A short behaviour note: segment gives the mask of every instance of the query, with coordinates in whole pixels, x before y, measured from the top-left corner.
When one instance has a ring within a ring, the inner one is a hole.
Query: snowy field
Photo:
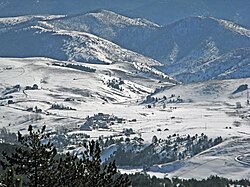
[[[132,128],[136,134],[132,136],[140,136],[147,142],[151,142],[153,135],[163,139],[175,133],[181,135],[188,134],[192,135],[204,133],[211,138],[222,136],[224,142],[189,159],[181,161],[151,167],[149,173],[160,177],[169,176],[177,176],[185,178],[201,178],[213,175],[218,175],[235,179],[250,178],[250,167],[236,161],[235,157],[249,153],[250,117],[250,107],[246,103],[248,89],[233,94],[241,84],[250,84],[250,78],[242,79],[209,82],[175,86],[166,80],[158,78],[149,73],[138,72],[134,64],[126,63],[117,63],[109,65],[100,65],[82,64],[88,67],[96,69],[96,72],[88,72],[52,65],[60,62],[49,59],[41,58],[17,59],[0,58],[0,103],[0,127],[5,127],[14,133],[19,130],[25,134],[27,127],[31,124],[38,128],[45,124],[51,132],[58,127],[63,126],[74,129],[79,132],[78,126],[82,124],[85,118],[101,112],[117,116],[126,119],[123,123],[113,125],[107,130],[80,131],[94,138],[101,136],[120,135],[124,128]],[[152,97],[162,98],[164,96],[169,97],[173,94],[182,98],[183,103],[167,103],[164,108],[161,100],[149,109],[143,101],[150,93]],[[117,89],[107,86],[107,82],[112,79],[121,80],[125,83],[121,84],[122,90]],[[50,107],[55,103],[70,107],[75,110],[57,110]],[[141,171],[141,168],[123,169],[122,172],[130,172]],[[38,89],[28,90],[23,88],[38,84]],[[39,113],[28,111],[28,108],[42,109]],[[156,88],[165,88],[156,94],[152,94]],[[20,85],[19,89],[13,91],[14,85]],[[5,99],[11,94],[12,98]],[[137,121],[131,122],[132,118]]]

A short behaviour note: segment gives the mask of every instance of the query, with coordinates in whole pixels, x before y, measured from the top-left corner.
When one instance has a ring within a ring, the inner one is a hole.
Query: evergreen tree
[[[3,151],[3,155],[8,163],[2,165],[5,166],[13,167],[17,175],[23,175],[27,178],[26,182],[28,186],[32,186],[36,187],[43,186],[49,186],[53,185],[54,159],[56,155],[56,151],[55,147],[51,143],[47,141],[47,137],[45,133],[45,126],[40,130],[34,133],[31,124],[28,129],[29,135],[24,136],[18,131],[18,142],[20,143],[19,147],[15,149],[15,153],[8,155]]]
[[[158,143],[158,139],[157,136],[154,135],[152,138],[152,143],[154,144]]]
[[[56,159],[57,152],[54,146],[46,139],[48,138],[45,132],[45,126],[40,130],[34,132],[31,125],[28,130],[29,134],[24,136],[18,131],[18,140],[20,144],[11,155],[4,152],[3,153],[5,160],[0,162],[6,172],[6,176],[2,183],[9,187],[19,187],[22,182],[18,177],[16,181],[15,173],[22,176],[24,180],[24,186],[31,187],[76,187],[74,186],[81,187],[128,187],[131,183],[127,176],[121,175],[118,172],[114,161],[106,165],[101,165],[101,150],[98,142],[93,141],[84,144],[82,155],[74,155],[69,154],[57,156],[61,158]],[[81,158],[77,157],[81,156]]]
[[[67,186],[71,187],[75,186],[82,187],[91,187],[95,186],[100,187],[128,187],[131,183],[128,178],[123,176],[124,175],[119,175],[116,167],[115,162],[111,162],[107,165],[102,166],[101,161],[101,156],[100,158],[101,152],[100,147],[98,142],[93,141],[84,144],[84,151],[80,160],[76,156],[68,154],[65,159],[60,159],[57,170],[58,171],[57,176],[58,182],[57,186]]]

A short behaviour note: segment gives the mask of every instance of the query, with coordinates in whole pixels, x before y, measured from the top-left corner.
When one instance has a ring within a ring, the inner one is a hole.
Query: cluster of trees
[[[55,103],[56,104],[52,104],[51,109],[64,110],[77,110],[73,108],[68,106],[64,106],[63,104],[59,104]]]
[[[124,84],[124,81],[120,79],[119,80],[115,79],[111,79],[113,80],[110,80],[107,82],[107,86],[110,87],[111,87],[118,90],[122,91],[123,90],[121,86],[122,85]]]
[[[38,85],[37,84],[33,84],[33,86],[27,86],[23,89],[26,90],[37,90],[38,89]]]
[[[104,138],[100,136],[99,139],[99,143],[102,149],[109,147],[111,145],[115,145],[113,144],[120,146],[123,141],[124,143],[124,138],[122,137],[119,139],[114,139],[112,136]]]
[[[54,63],[51,65],[62,67],[67,67],[69,68],[78,70],[88,72],[95,72],[96,70],[96,69],[81,65],[77,64],[73,64],[59,63]]]
[[[244,91],[248,89],[248,85],[247,84],[243,84],[239,86],[233,93],[234,94]]]
[[[45,132],[45,125],[42,129],[35,132],[30,125],[28,130],[29,134],[24,136],[18,132],[18,140],[19,144],[13,153],[9,154],[5,152],[2,153],[2,157],[0,161],[2,168],[2,173],[1,182],[2,186],[15,187],[27,186],[28,187],[43,187],[41,186],[52,187],[91,187],[95,186],[106,187],[125,187],[130,186],[131,182],[127,177],[118,173],[115,162],[111,162],[106,165],[102,165],[100,157],[101,151],[98,142],[92,141],[84,144],[83,147],[84,151],[81,156],[81,157],[67,153],[66,155],[58,155],[55,147],[48,140],[47,134]]]
[[[67,64],[66,67],[79,70],[89,72],[95,72],[96,70],[96,69],[81,65],[73,64]]]
[[[116,136],[112,137],[114,136],[106,137],[105,138],[101,136],[99,138],[99,143],[102,149],[108,148],[109,146],[114,145],[119,146],[117,147],[122,147],[125,145],[123,144],[131,145],[140,144],[140,146],[143,142],[145,140],[140,137],[136,137],[132,138],[132,139],[127,136],[126,138],[122,137],[118,138],[113,138]]]
[[[150,95],[147,96],[145,102],[148,103],[155,103],[159,102],[166,103],[182,103],[183,101],[183,99],[179,96],[175,96],[177,95],[173,94],[169,97],[165,96],[161,97],[153,97]]]
[[[34,108],[32,107],[27,108],[26,110],[30,112],[41,113],[42,113],[42,109],[41,109],[36,106]]]
[[[122,130],[124,131],[123,132],[125,136],[130,136],[131,134],[135,134],[135,133],[132,128],[126,128]]]
[[[129,177],[133,184],[133,187],[143,187],[141,186],[150,187],[219,187],[234,186],[245,187],[250,186],[250,181],[248,180],[231,180],[224,178],[216,176],[210,176],[209,178],[201,180],[193,179],[184,179],[174,178],[170,180],[169,178],[159,179],[161,178],[156,178],[155,176],[151,177],[147,175],[138,173],[133,174],[129,175]]]
[[[222,142],[222,138],[220,137],[213,139],[209,138],[202,133],[199,137],[197,133],[195,136],[186,135],[181,137],[177,134],[170,135],[167,139],[159,139],[154,135],[152,139],[152,143],[146,146],[141,146],[141,141],[137,140],[121,142],[119,142],[117,150],[110,158],[109,161],[116,160],[117,164],[121,166],[151,166],[155,164],[159,164],[171,162],[178,160],[182,160],[187,157],[191,157],[201,152]]]

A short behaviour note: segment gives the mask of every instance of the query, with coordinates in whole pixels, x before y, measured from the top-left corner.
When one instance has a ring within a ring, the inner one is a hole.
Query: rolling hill
[[[37,56],[48,57],[62,60],[79,61],[84,61],[92,63],[112,63],[119,61],[142,63],[155,67],[160,71],[176,78],[177,80],[185,83],[203,81],[215,79],[224,79],[249,77],[249,65],[250,31],[232,22],[211,17],[192,17],[186,18],[165,26],[161,26],[144,19],[134,18],[134,19],[106,10],[100,10],[87,13],[67,16],[63,15],[59,16],[26,16],[11,18],[0,18],[1,37],[0,40],[3,45],[0,49],[0,55],[11,57],[33,57]]]

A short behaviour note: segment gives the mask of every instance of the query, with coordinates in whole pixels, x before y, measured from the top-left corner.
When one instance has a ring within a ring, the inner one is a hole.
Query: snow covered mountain
[[[128,62],[137,66],[142,63],[149,67],[155,66],[153,72],[157,74],[168,74],[185,83],[203,81],[214,79],[224,79],[250,77],[249,66],[250,31],[232,22],[211,17],[188,17],[173,23],[166,26],[161,26],[147,20],[139,18],[131,18],[106,10],[96,10],[85,14],[48,16],[25,16],[5,18],[0,18],[0,41],[3,45],[0,48],[0,56],[13,57],[47,57],[62,60],[77,61],[102,64],[120,62]]]
[[[247,29],[228,21],[209,17],[192,17],[186,18],[166,26],[160,26],[144,19],[132,19],[115,13],[110,11],[102,10],[98,10],[90,13],[71,16],[61,17],[52,20],[46,21],[46,27],[61,30],[65,30],[69,31],[73,30],[81,32],[88,32],[113,42],[123,47],[152,58],[166,65],[158,69],[175,77],[180,81],[185,82],[194,82],[215,79],[249,77],[249,72],[245,71],[249,65],[248,61],[250,42],[250,31]]]
[[[46,23],[58,29],[72,30],[88,32],[116,43],[124,47],[142,54],[164,62],[166,59],[166,52],[172,50],[174,45],[179,45],[175,47],[181,48],[185,47],[183,54],[179,54],[180,58],[187,55],[185,51],[188,51],[203,42],[211,38],[216,41],[224,54],[224,51],[241,47],[249,46],[249,39],[245,41],[245,37],[250,37],[250,31],[231,22],[210,17],[192,17],[186,18],[166,26],[160,26],[154,23],[144,19],[133,19],[115,13],[110,11],[102,10],[98,10],[86,14],[82,14],[55,19]],[[223,42],[227,42],[227,45],[223,45]],[[189,43],[188,47],[185,43]]]
[[[161,27],[154,23],[144,19],[136,18],[133,19],[110,11],[104,10],[96,10],[98,11],[93,11],[86,14],[80,14],[56,19],[48,21],[47,24],[57,29],[70,30],[74,30],[82,32],[87,32],[106,39],[115,43],[125,48],[135,51],[139,53],[144,54],[144,48],[153,37],[157,35]]]
[[[193,18],[187,18],[172,24],[165,27],[162,35],[153,42],[146,50],[150,54],[154,49],[158,58],[154,58],[165,64],[165,69],[161,68],[164,72],[176,77],[179,81],[186,82],[194,82],[215,79],[249,77],[249,63],[250,31],[230,22],[213,18],[195,17]],[[243,70],[246,72],[242,74]]]

